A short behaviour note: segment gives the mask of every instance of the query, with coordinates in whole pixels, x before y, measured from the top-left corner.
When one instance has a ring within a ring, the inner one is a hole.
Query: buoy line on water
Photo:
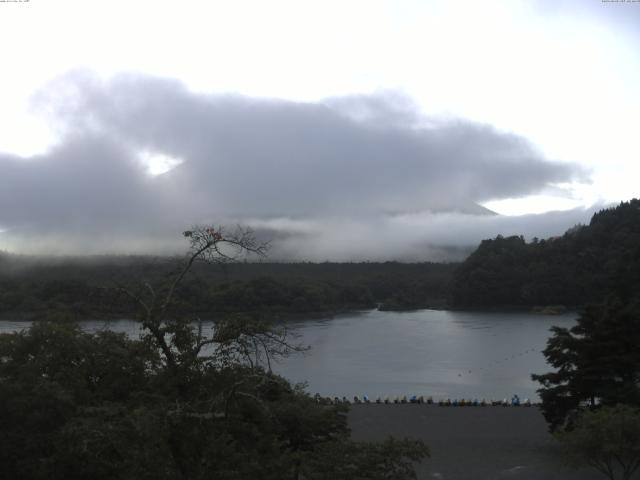
[[[490,371],[493,366],[504,364],[505,362],[513,360],[517,357],[520,357],[532,353],[541,353],[541,350],[539,350],[535,347],[532,347],[513,354],[509,356],[499,359],[494,360],[489,363],[485,363],[485,365],[477,368],[471,369],[464,369],[465,371],[457,374],[458,377],[468,374],[472,374],[475,372]]]

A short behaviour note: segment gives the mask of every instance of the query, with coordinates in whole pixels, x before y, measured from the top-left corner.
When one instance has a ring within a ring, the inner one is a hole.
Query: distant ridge
[[[474,202],[456,203],[442,203],[435,204],[411,211],[395,211],[387,212],[388,215],[397,216],[410,214],[427,213],[441,214],[454,213],[470,215],[489,216],[498,216],[499,214]]]

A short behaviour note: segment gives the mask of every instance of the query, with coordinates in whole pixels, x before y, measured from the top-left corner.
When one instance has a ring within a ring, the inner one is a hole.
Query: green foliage
[[[531,377],[543,385],[538,391],[542,400],[542,410],[552,429],[570,426],[572,417],[582,406],[627,404],[640,405],[640,348],[640,302],[637,298],[626,303],[615,297],[610,297],[604,304],[588,306],[578,319],[577,324],[571,329],[552,327],[553,336],[549,340],[544,353],[549,363],[556,371]]]
[[[588,226],[576,226],[560,237],[526,243],[522,237],[498,237],[493,240],[484,240],[481,244],[456,271],[452,287],[453,305],[465,307],[525,307],[557,305],[582,306],[595,301],[601,301],[612,290],[622,296],[629,297],[640,290],[640,200],[634,199],[629,202],[623,202],[618,207],[596,213]]]
[[[170,370],[151,341],[133,340],[112,332],[84,333],[73,324],[36,323],[27,332],[0,335],[0,477],[16,479],[68,479],[81,478],[104,479],[178,479],[182,478],[277,479],[304,472],[305,478],[321,478],[325,469],[363,469],[360,478],[413,478],[412,461],[421,459],[419,442],[388,442],[384,444],[357,444],[348,439],[345,407],[319,405],[305,393],[260,367],[246,363],[225,348],[176,370]],[[227,347],[238,337],[250,334],[246,324],[237,330],[227,326],[224,334]],[[328,452],[342,452],[329,460]]]
[[[149,386],[151,369],[158,363],[158,357],[141,343],[128,340],[125,336],[111,332],[103,332],[93,335],[83,333],[73,324],[35,323],[28,332],[0,335],[0,446],[0,469],[3,478],[47,478],[51,473],[51,461],[56,457],[57,437],[68,424],[73,421],[83,408],[94,408],[100,405],[129,402],[135,392],[143,391]]]
[[[314,313],[373,308],[376,304],[383,303],[387,309],[422,308],[447,305],[449,301],[450,282],[455,265],[426,263],[406,264],[396,262],[376,263],[294,263],[288,264],[266,263],[225,263],[212,268],[198,262],[192,266],[192,275],[180,282],[173,307],[175,312],[205,315],[230,312]],[[58,313],[75,321],[85,318],[133,316],[137,308],[135,301],[113,288],[114,284],[127,286],[134,290],[145,282],[160,283],[172,277],[181,264],[174,259],[111,257],[82,261],[76,259],[52,260],[35,263],[35,259],[7,256],[12,267],[0,267],[0,315],[13,319],[25,316],[40,318]]]
[[[366,288],[359,286],[340,286],[304,279],[295,281],[291,280],[276,280],[270,277],[260,277],[242,282],[227,282],[213,286],[210,290],[207,308],[212,311],[224,312],[251,311],[264,311],[319,312],[329,309],[336,310],[356,308],[370,308],[374,306],[374,302],[370,292]]]
[[[304,477],[313,480],[394,480],[413,479],[417,478],[414,470],[413,463],[418,462],[429,456],[429,450],[422,441],[405,440],[399,440],[389,437],[385,442],[360,444],[339,442],[328,443],[321,446],[304,470]]]
[[[563,446],[567,460],[575,466],[588,465],[596,469],[612,480],[619,478],[629,480],[640,465],[640,409],[625,406],[599,408],[594,411],[585,412],[580,415],[573,430],[556,434],[556,436]]]
[[[345,406],[320,405],[300,388],[271,373],[270,358],[300,350],[289,342],[285,331],[273,328],[252,315],[235,315],[217,321],[211,332],[203,331],[202,323],[178,314],[181,302],[177,292],[196,261],[203,258],[211,261],[228,259],[225,242],[237,250],[260,251],[246,231],[226,237],[222,230],[209,228],[186,231],[192,247],[183,264],[167,282],[146,283],[135,289],[120,288],[137,306],[144,333],[138,341],[112,332],[84,333],[72,322],[37,322],[25,332],[0,335],[0,478],[23,479],[167,479],[244,479],[322,478],[328,468],[338,472],[358,470],[357,478],[391,478],[400,480],[415,478],[411,462],[422,460],[427,452],[422,442],[390,440],[382,444],[354,443],[349,440]]]

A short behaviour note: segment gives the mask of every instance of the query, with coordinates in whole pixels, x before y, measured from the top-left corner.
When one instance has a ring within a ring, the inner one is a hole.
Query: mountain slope
[[[562,236],[528,243],[521,237],[498,237],[492,240],[484,240],[476,250],[460,265],[455,274],[452,293],[454,307],[529,307],[539,305],[560,305],[579,306],[602,299],[611,290],[630,296],[640,292],[640,200],[634,199],[613,208],[600,211],[593,216],[588,226],[575,226]]]

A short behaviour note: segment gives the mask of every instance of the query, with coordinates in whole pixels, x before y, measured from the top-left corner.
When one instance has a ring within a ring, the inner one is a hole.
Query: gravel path
[[[564,466],[558,458],[554,440],[548,432],[543,416],[536,407],[441,407],[433,405],[407,404],[397,405],[360,404],[352,406],[349,415],[349,422],[354,440],[381,440],[390,434],[397,438],[409,437],[423,439],[430,448],[431,457],[417,467],[418,479],[463,480],[485,480],[503,479],[528,480],[603,480],[603,476],[594,470],[588,469],[576,471]]]

